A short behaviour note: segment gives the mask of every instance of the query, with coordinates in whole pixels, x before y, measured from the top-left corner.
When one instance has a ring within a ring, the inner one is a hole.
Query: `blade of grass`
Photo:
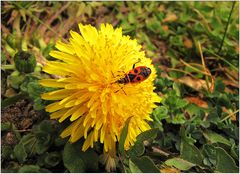
[[[217,54],[211,51],[211,50],[206,49],[204,50],[211,54],[215,56],[219,59],[223,61],[235,70],[238,71],[238,68],[232,64],[228,61]]]
[[[206,65],[204,59],[201,46],[200,42],[198,40],[197,44],[198,42],[198,47],[201,59],[204,70],[206,74],[208,74],[207,71]],[[210,92],[210,89],[208,76],[205,75],[206,84],[207,86],[208,92]]]
[[[228,28],[230,21],[233,11],[236,1],[234,1],[232,5],[231,11],[230,12],[227,23],[224,33],[223,38],[221,42],[221,44],[218,51],[218,54],[220,54],[224,41],[227,33]]]
[[[172,68],[167,68],[172,71],[176,71],[181,72],[190,76],[193,78],[197,78],[195,76],[188,72],[183,70]]]
[[[184,61],[181,59],[180,58],[180,62],[184,64],[184,65],[189,67],[196,71],[196,72],[201,73],[208,76],[210,76],[212,75],[205,72],[201,71],[198,69],[192,66],[188,63]]]

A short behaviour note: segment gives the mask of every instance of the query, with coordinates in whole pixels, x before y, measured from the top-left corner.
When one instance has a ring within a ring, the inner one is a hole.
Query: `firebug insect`
[[[145,66],[141,66],[135,67],[136,62],[132,67],[132,71],[131,69],[128,74],[125,74],[125,76],[116,81],[117,83],[122,84],[133,83],[137,83],[141,82],[145,80],[149,77],[151,73],[151,69]]]

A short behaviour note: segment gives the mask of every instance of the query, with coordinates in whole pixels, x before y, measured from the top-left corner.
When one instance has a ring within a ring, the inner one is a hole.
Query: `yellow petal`
[[[92,44],[95,44],[98,36],[98,33],[95,27],[93,27],[90,25],[85,25],[85,26],[81,24],[79,24],[79,28],[82,35],[84,39]]]
[[[86,101],[90,98],[90,94],[88,93],[86,93],[82,95],[76,99],[75,105],[81,104],[82,103]]]
[[[86,151],[91,145],[92,143],[93,145],[93,132],[90,132],[90,133],[84,143],[82,149],[82,151]]]
[[[67,111],[59,120],[60,124],[62,122],[68,117],[75,112],[75,111],[79,108],[75,106],[75,107],[72,108]]]
[[[65,86],[67,84],[62,82],[57,82],[57,79],[41,79],[43,80],[39,80],[39,82],[42,86],[49,87],[54,87],[58,88],[59,87],[60,88]]]
[[[77,119],[81,116],[86,112],[87,112],[88,108],[84,105],[82,106],[77,110],[73,113],[70,119],[70,121],[73,121]]]
[[[71,124],[69,125],[71,126],[69,126],[65,129],[64,130],[60,135],[61,138],[64,138],[70,135],[71,135],[72,130],[73,128],[76,124],[76,122]]]
[[[69,109],[62,109],[60,110],[55,112],[50,115],[51,120],[52,119],[56,119],[59,118],[65,114],[68,110]]]
[[[59,105],[59,102],[55,102],[51,104],[50,103],[47,107],[46,105],[46,108],[45,108],[47,112],[54,112],[58,110],[63,108],[65,106]]]
[[[59,100],[64,98],[65,99],[68,95],[69,97],[69,93],[74,93],[74,91],[72,90],[61,89],[59,90],[53,91],[46,93],[45,93],[40,96],[44,99],[51,100]],[[62,105],[63,103],[64,102],[59,102],[59,105]]]
[[[54,50],[50,52],[49,55],[60,60],[70,63],[77,63],[75,62],[81,63],[80,61],[76,56],[69,54],[58,51],[54,51]]]
[[[108,125],[103,125],[102,129],[101,127],[100,136],[100,142],[103,143],[104,141],[106,130],[106,126]]]
[[[63,52],[73,55],[75,53],[73,48],[72,45],[63,43],[64,42],[58,41],[55,46],[57,49]]]
[[[79,45],[83,45],[84,44],[84,40],[82,36],[76,32],[74,31],[70,31],[70,35],[71,35],[73,39],[77,41]]]
[[[72,132],[70,140],[71,142],[75,142],[81,138],[83,136],[84,132],[84,127],[80,126],[73,132]]]
[[[81,126],[83,119],[82,117],[80,118],[79,119],[75,121],[75,124],[72,130],[71,135],[70,141],[73,142],[75,142],[83,136],[84,131],[84,127],[82,126]]]

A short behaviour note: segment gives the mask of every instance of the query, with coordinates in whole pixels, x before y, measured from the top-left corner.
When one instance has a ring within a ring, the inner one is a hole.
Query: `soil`
[[[11,123],[16,127],[17,131],[22,132],[26,131],[32,127],[36,122],[42,119],[41,116],[42,115],[41,112],[33,110],[33,104],[26,100],[22,100],[5,108],[1,110],[1,122],[4,123],[8,122]],[[10,130],[10,131],[3,135],[1,144],[4,145],[13,145],[17,143],[16,136],[15,138],[15,133]]]

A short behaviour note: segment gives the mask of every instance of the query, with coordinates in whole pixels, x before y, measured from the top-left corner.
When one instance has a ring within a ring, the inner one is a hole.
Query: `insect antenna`
[[[134,62],[132,69],[134,69],[136,64],[142,61],[141,60],[139,57],[138,60],[135,64]]]

